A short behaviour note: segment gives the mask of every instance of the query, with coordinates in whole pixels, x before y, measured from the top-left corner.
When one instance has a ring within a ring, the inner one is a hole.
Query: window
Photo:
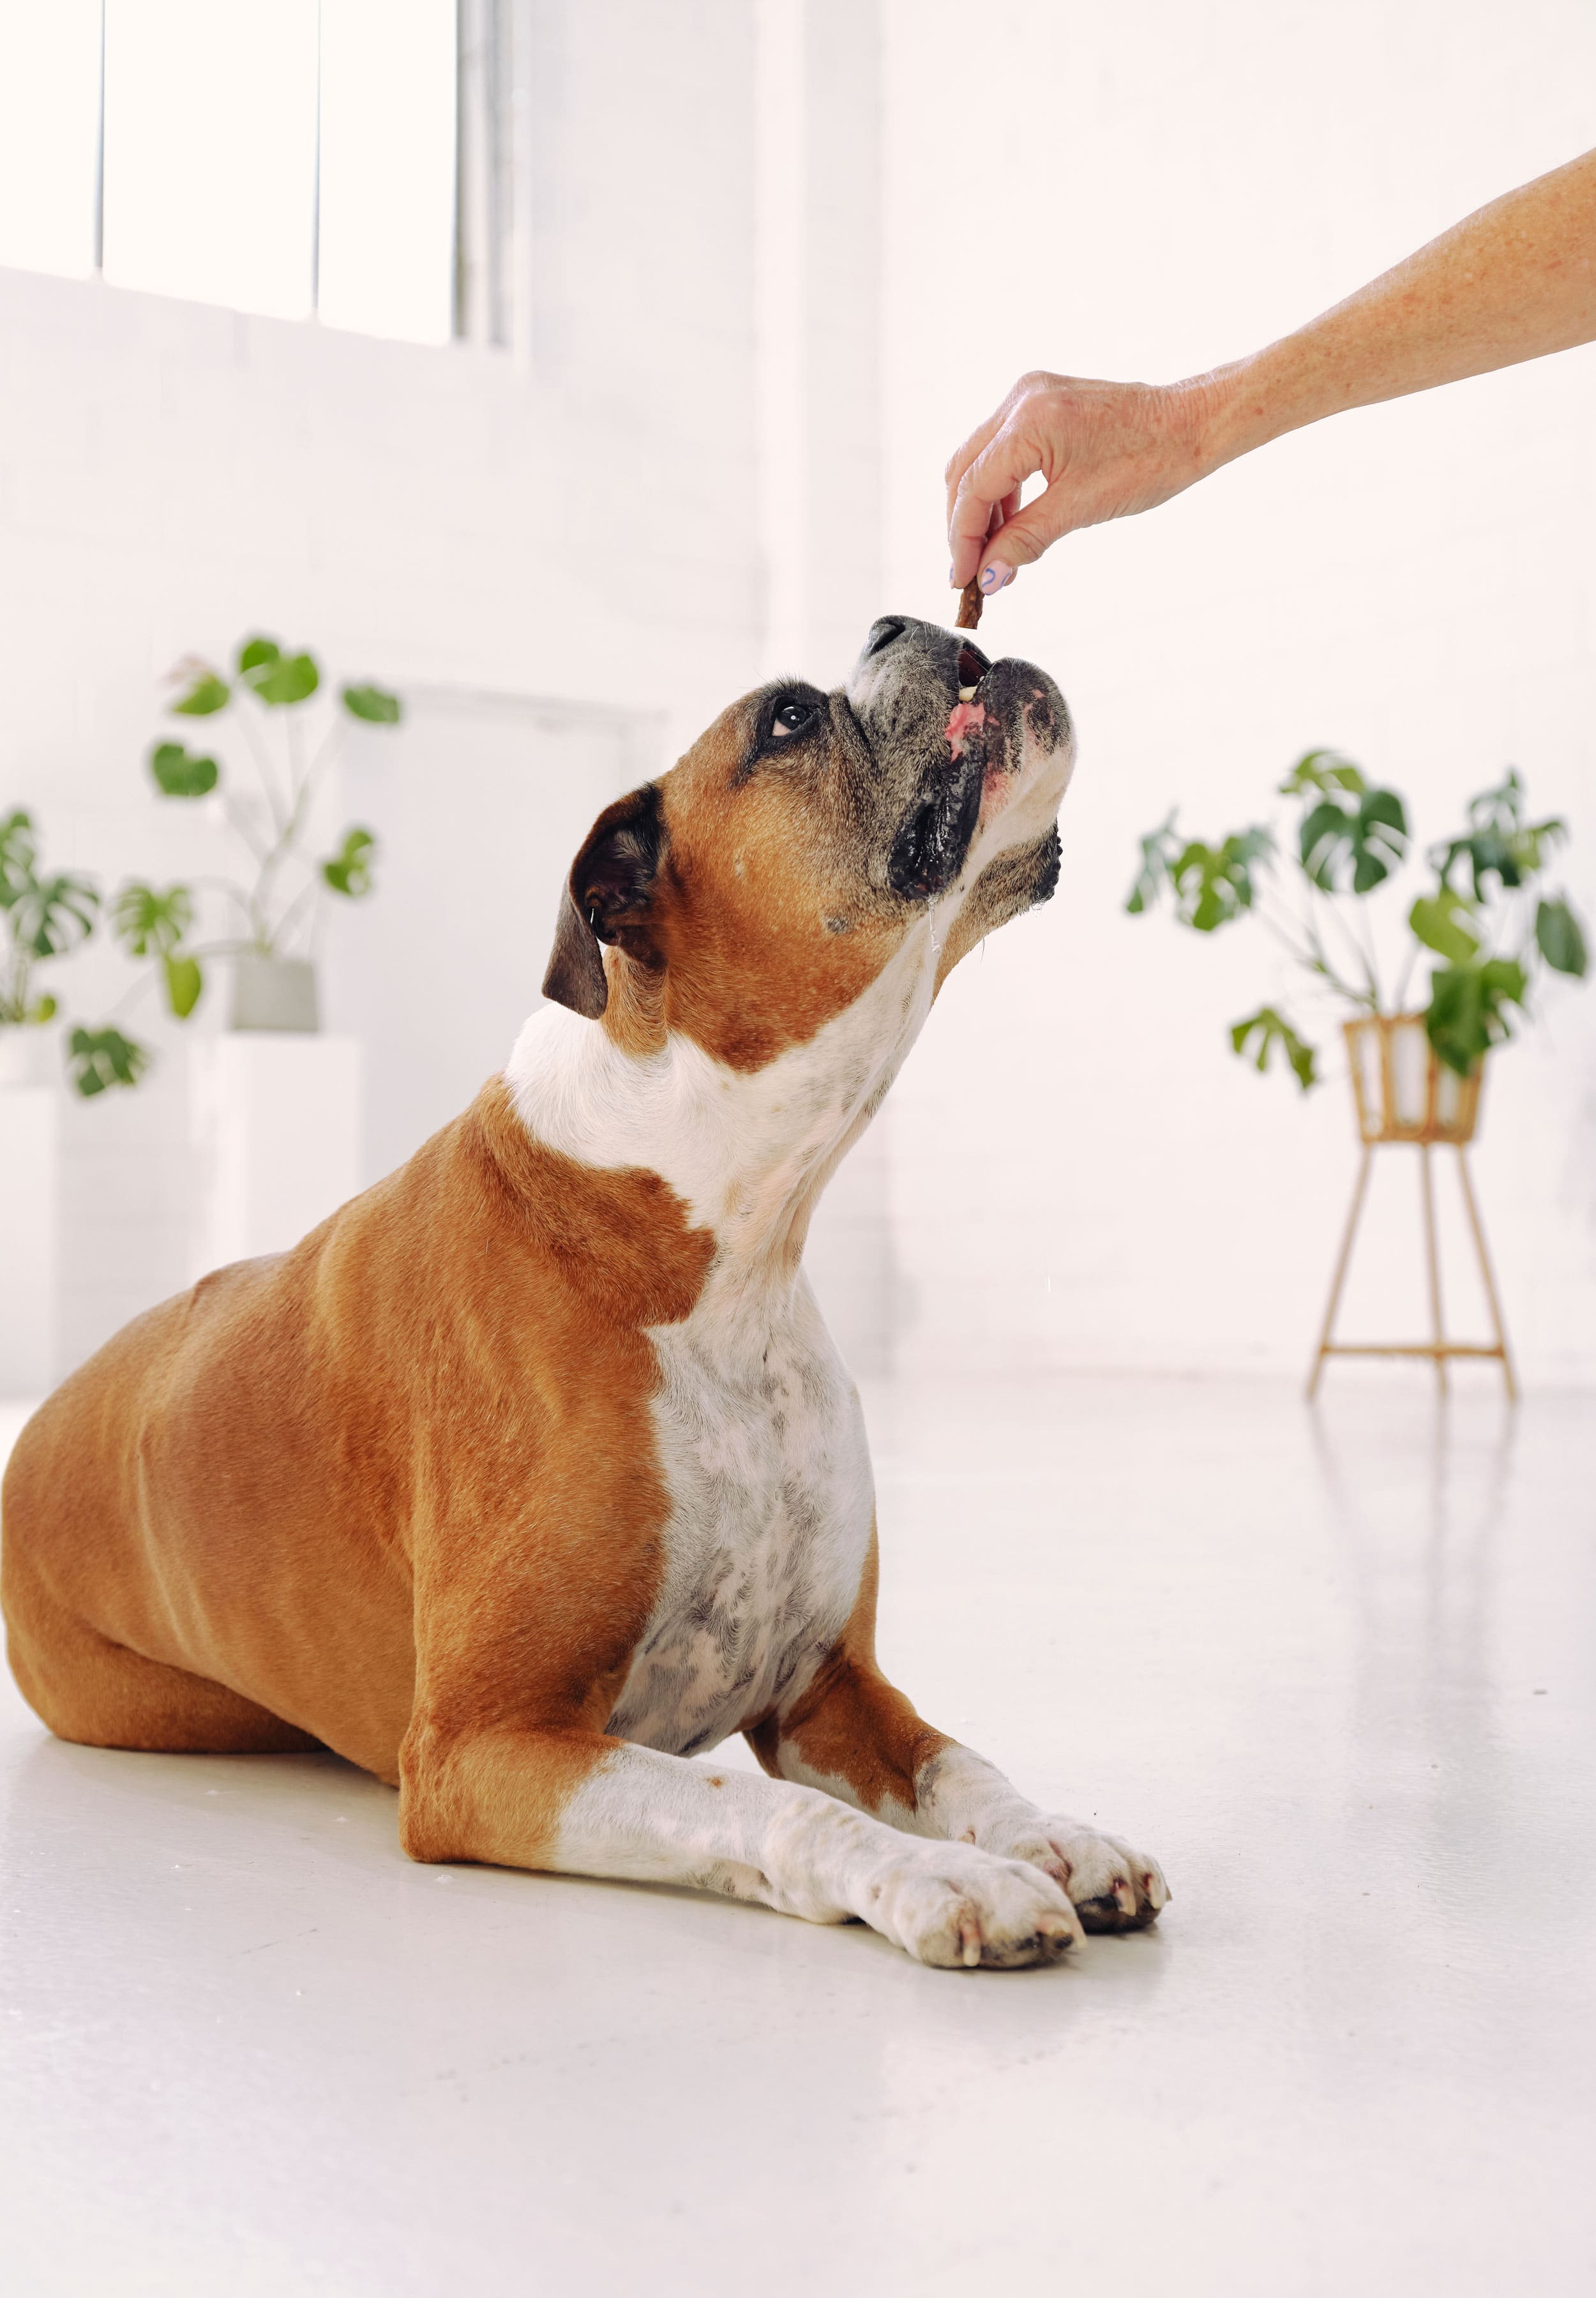
[[[456,64],[455,6],[434,0],[321,0],[321,141],[318,309],[332,324],[427,342],[444,342],[451,330],[455,177]]]
[[[86,277],[99,267],[112,284],[293,318],[318,314],[332,325],[438,343],[451,335],[453,260],[456,0],[37,0],[0,11],[0,261]]]

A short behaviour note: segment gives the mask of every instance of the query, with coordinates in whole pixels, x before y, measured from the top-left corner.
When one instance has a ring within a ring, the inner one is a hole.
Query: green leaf
[[[179,1020],[186,1019],[199,1001],[203,987],[203,978],[199,962],[193,956],[180,953],[168,953],[161,959],[168,1003],[172,1014]]]
[[[191,798],[204,796],[216,787],[219,778],[219,766],[213,757],[189,753],[181,743],[166,742],[154,746],[148,763],[158,786],[166,796]]]
[[[10,909],[33,882],[37,856],[37,845],[31,815],[19,807],[0,821],[0,908]]]
[[[1319,749],[1304,754],[1278,787],[1278,795],[1304,796],[1312,791],[1326,794],[1337,789],[1361,796],[1367,787],[1364,776],[1356,765],[1334,750]]]
[[[372,723],[387,724],[399,723],[402,715],[402,704],[397,696],[371,684],[351,685],[342,688],[341,698],[346,709],[357,718]]]
[[[1468,898],[1443,882],[1434,897],[1418,898],[1411,906],[1408,922],[1418,940],[1453,964],[1465,963],[1476,955],[1480,946],[1479,936],[1463,921],[1472,915],[1472,905]]]
[[[1352,841],[1354,862],[1352,886],[1355,894],[1364,894],[1384,880],[1405,856],[1409,832],[1402,799],[1388,789],[1367,791],[1360,801]]]
[[[111,1026],[94,1032],[79,1027],[71,1031],[68,1047],[68,1074],[77,1092],[85,1098],[93,1097],[115,1086],[132,1087],[148,1066],[150,1056],[147,1049]]]
[[[213,672],[202,669],[187,693],[170,707],[175,714],[199,716],[212,715],[226,707],[231,698],[231,690],[227,683]]]
[[[1272,835],[1266,828],[1258,826],[1227,837],[1218,847],[1190,840],[1166,866],[1176,895],[1176,913],[1179,922],[1200,932],[1210,932],[1238,917],[1253,905],[1254,897],[1253,866],[1268,858],[1273,851]]]
[[[1460,863],[1468,862],[1471,881],[1471,899],[1479,904],[1490,898],[1489,879],[1495,875],[1501,889],[1516,889],[1521,882],[1520,866],[1510,844],[1494,830],[1486,829],[1433,848],[1428,857],[1443,887],[1451,887],[1453,872]]]
[[[321,863],[320,874],[327,886],[345,896],[355,899],[372,891],[372,868],[377,844],[372,833],[357,826],[347,831],[339,851]]]
[[[1439,1059],[1460,1076],[1467,1077],[1493,1045],[1508,1040],[1512,1033],[1506,1009],[1511,1004],[1524,1009],[1528,977],[1517,961],[1496,958],[1437,971],[1431,978],[1431,1001],[1425,1016],[1427,1037]]]
[[[1327,795],[1306,813],[1298,831],[1302,868],[1314,884],[1328,893],[1349,889],[1339,880],[1350,863],[1350,891],[1361,896],[1385,880],[1405,856],[1408,837],[1405,808],[1398,794],[1386,789],[1364,789],[1354,806],[1340,795]]]
[[[1251,1039],[1258,1038],[1253,1064],[1261,1074],[1267,1070],[1273,1051],[1278,1046],[1303,1093],[1310,1091],[1317,1082],[1315,1049],[1305,1042],[1277,1008],[1265,1004],[1253,1014],[1232,1025],[1229,1033],[1234,1053],[1244,1057],[1249,1056]]]
[[[258,635],[244,642],[239,649],[236,659],[237,673],[242,676],[266,666],[276,664],[281,657],[281,649],[276,641]]]
[[[1468,808],[1468,828],[1465,834],[1432,848],[1428,857],[1445,885],[1460,864],[1468,862],[1475,900],[1483,901],[1489,896],[1488,880],[1494,876],[1501,889],[1515,889],[1532,880],[1547,864],[1551,854],[1567,839],[1567,824],[1556,816],[1534,824],[1523,819],[1526,791],[1517,770],[1509,770],[1501,784],[1472,798]]]
[[[1162,825],[1139,839],[1140,868],[1124,907],[1129,914],[1142,914],[1153,905],[1168,875],[1170,859],[1176,847],[1175,829],[1178,810],[1172,809]]]
[[[24,1017],[29,1025],[41,1026],[54,1019],[59,1010],[58,1002],[54,996],[47,993],[38,996],[28,1009]]]
[[[1585,977],[1589,955],[1580,919],[1565,898],[1542,899],[1537,906],[1534,937],[1543,960],[1555,971],[1578,978]]]
[[[248,683],[258,699],[269,707],[287,707],[302,703],[316,691],[319,683],[319,671],[314,660],[307,652],[290,657],[278,657],[249,675]]]
[[[100,905],[100,895],[90,879],[72,873],[60,873],[45,879],[37,879],[25,888],[13,905],[12,931],[18,944],[37,959],[62,955],[90,938]]]
[[[110,908],[110,922],[113,935],[134,957],[170,954],[177,948],[193,923],[193,900],[189,889],[179,882],[161,891],[142,881],[130,881],[118,891]]]

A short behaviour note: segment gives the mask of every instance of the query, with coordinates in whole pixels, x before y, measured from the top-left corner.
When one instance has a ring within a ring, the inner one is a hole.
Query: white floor
[[[1075,1967],[1011,1974],[924,1971],[859,1928],[827,1930],[687,1894],[404,1863],[389,1791],[331,1759],[175,1759],[86,1751],[48,1740],[8,1687],[0,1702],[0,2279],[20,2298],[87,2294],[658,2294],[1160,2291],[1229,2298],[1585,2291],[1596,2282],[1592,1915],[1596,1549],[1596,1399],[1539,1397],[1511,1418],[1483,1378],[1441,1416],[1416,1374],[1395,1370],[1337,1382],[1316,1418],[1275,1387],[1110,1382],[871,1395],[885,1548],[883,1657],[930,1717],[983,1748],[1046,1801],[1101,1814],[1162,1856],[1177,1897],[1157,1932],[1089,1944]]]

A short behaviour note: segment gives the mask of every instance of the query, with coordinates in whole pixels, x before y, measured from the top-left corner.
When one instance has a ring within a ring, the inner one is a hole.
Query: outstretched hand
[[[1061,536],[1073,530],[1153,508],[1194,483],[1208,467],[1202,449],[1205,397],[1199,383],[1161,386],[1087,380],[1034,371],[1021,377],[995,412],[954,454],[946,470],[952,586],[961,589],[980,572],[982,591],[994,592]],[[1021,509],[1021,490],[1038,472],[1046,489]]]
[[[1155,507],[1236,456],[1321,417],[1596,341],[1596,151],[1591,151],[1491,203],[1318,318],[1250,357],[1184,382],[1159,387],[1028,373],[953,457],[946,470],[952,585],[961,590],[975,577],[988,596],[1068,532]],[[1022,486],[1039,472],[1046,490],[1021,508]]]

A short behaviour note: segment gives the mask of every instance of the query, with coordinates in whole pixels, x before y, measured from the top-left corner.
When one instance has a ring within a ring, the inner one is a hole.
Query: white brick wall
[[[1252,820],[1292,757],[1313,742],[1336,743],[1410,794],[1426,837],[1448,828],[1465,798],[1517,762],[1538,806],[1572,821],[1571,889],[1596,918],[1596,348],[1326,425],[1261,452],[1152,516],[1071,539],[989,610],[982,635],[1054,671],[1079,715],[1082,763],[1064,814],[1065,874],[1052,908],[996,938],[955,979],[894,1095],[896,1244],[916,1302],[904,1362],[1304,1368],[1355,1163],[1343,1080],[1307,1104],[1231,1060],[1222,1027],[1280,984],[1261,938],[1179,938],[1168,920],[1122,916],[1137,836],[1178,798],[1195,831]],[[1229,0],[1201,12],[1160,0],[1129,13],[1024,1],[976,13],[946,0],[887,0],[885,296],[887,605],[942,612],[941,461],[1026,367],[1158,380],[1198,370],[1284,333],[1484,200],[1591,144],[1596,17],[1571,5],[1357,0],[1331,12]],[[1596,990],[1551,996],[1548,1022],[1493,1065],[1476,1170],[1524,1368],[1542,1383],[1596,1377]],[[1395,1216],[1418,1186],[1405,1153],[1388,1152],[1389,1250],[1350,1324],[1423,1330],[1417,1233]]]

